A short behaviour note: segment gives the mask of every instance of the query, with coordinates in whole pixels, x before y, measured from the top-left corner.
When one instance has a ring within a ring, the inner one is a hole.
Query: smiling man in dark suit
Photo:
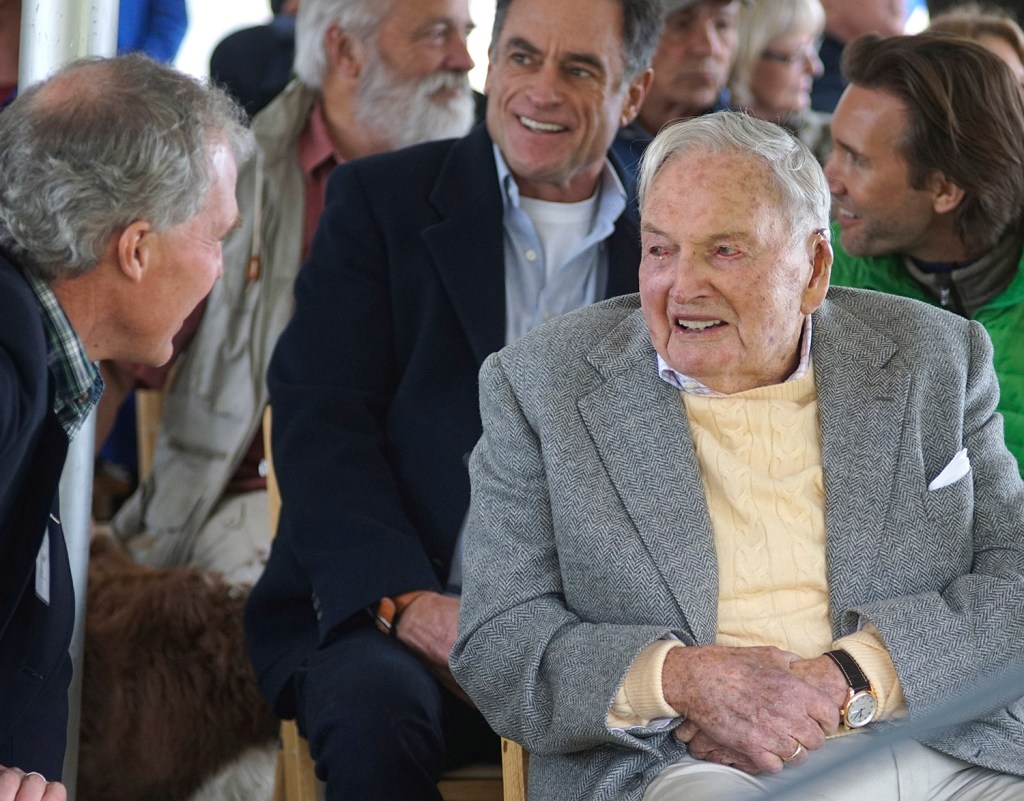
[[[222,273],[220,241],[238,222],[235,194],[236,163],[252,148],[241,110],[224,94],[142,57],[81,61],[25,91],[0,117],[0,801],[16,798],[63,799],[61,784],[71,668],[68,646],[74,621],[73,591],[56,490],[68,446],[95,405],[103,387],[95,361],[116,357],[158,365],[169,359],[173,333]]]
[[[433,799],[443,765],[498,752],[480,717],[462,700],[446,663],[457,626],[461,564],[459,541],[469,493],[465,459],[480,434],[476,374],[486,356],[550,317],[635,288],[639,250],[632,182],[607,153],[617,129],[633,120],[650,80],[649,63],[661,20],[660,4],[646,0],[504,0],[497,5],[488,76],[486,123],[462,139],[427,145],[342,166],[335,172],[312,252],[297,281],[295,315],[274,353],[268,381],[275,416],[274,445],[283,497],[282,520],[266,571],[253,591],[246,615],[250,647],[265,693],[279,714],[298,717],[331,798]],[[451,739],[468,733],[470,749]]]

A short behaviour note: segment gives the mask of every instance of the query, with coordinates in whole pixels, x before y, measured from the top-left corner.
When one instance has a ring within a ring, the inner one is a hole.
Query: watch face
[[[875,716],[877,709],[877,700],[871,693],[862,691],[853,695],[846,706],[844,715],[848,727],[857,728],[867,725]]]

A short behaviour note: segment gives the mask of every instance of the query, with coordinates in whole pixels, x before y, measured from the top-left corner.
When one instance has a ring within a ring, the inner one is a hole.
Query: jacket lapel
[[[604,299],[638,292],[638,271],[640,258],[639,239],[639,225],[635,218],[631,216],[628,209],[618,219],[614,230],[607,240],[608,264],[608,275]]]
[[[605,298],[609,298],[634,293],[639,290],[638,275],[640,256],[640,226],[635,181],[632,172],[623,167],[614,152],[609,152],[609,159],[625,189],[627,200],[626,208],[616,221],[614,231],[607,241],[608,253],[608,277]]]
[[[718,587],[717,560],[701,475],[679,393],[659,378],[641,314],[636,311],[597,348],[590,359],[605,380],[580,400],[578,408],[624,506],[657,566],[676,607],[652,599],[652,615],[682,615],[695,643],[715,642]],[[817,383],[828,539],[827,550],[833,628],[840,633],[838,614],[881,580],[876,558],[885,550],[887,512],[895,491],[902,427],[909,390],[907,373],[887,368],[897,349],[892,341],[828,300],[815,315],[812,349]]]
[[[453,143],[429,195],[430,201],[439,214],[439,220],[423,229],[423,239],[478,363],[505,345],[505,285],[504,280],[503,209],[491,141],[481,124],[465,137]]]
[[[885,575],[878,568],[879,554],[885,553],[887,538],[893,534],[886,527],[887,512],[897,489],[897,469],[910,380],[906,371],[887,369],[896,351],[895,343],[835,303],[827,300],[815,314],[812,347],[818,396],[826,511],[828,573],[833,630],[843,634],[838,617],[842,610],[854,604]]]
[[[698,644],[714,643],[717,623],[717,562],[701,477],[679,393],[657,376],[655,357],[639,310],[628,317],[592,355],[591,361],[605,380],[579,401],[580,412],[622,503],[655,562],[669,594],[656,592],[657,582],[650,581],[652,618],[674,627],[682,617],[683,626]]]
[[[424,241],[479,363],[505,345],[505,292],[503,219],[504,211],[493,152],[493,145],[484,125],[478,125],[469,135],[453,143],[428,197],[441,218],[423,230]],[[638,291],[639,225],[634,181],[614,158],[613,164],[627,193],[627,210],[620,216],[608,241],[608,278],[603,298],[632,293]]]

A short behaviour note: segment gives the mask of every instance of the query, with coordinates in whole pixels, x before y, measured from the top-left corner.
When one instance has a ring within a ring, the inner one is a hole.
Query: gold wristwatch
[[[851,655],[845,650],[838,649],[825,652],[836,664],[842,672],[849,686],[848,696],[841,709],[841,717],[844,724],[851,729],[860,728],[870,723],[876,716],[878,709],[878,701],[865,674]]]

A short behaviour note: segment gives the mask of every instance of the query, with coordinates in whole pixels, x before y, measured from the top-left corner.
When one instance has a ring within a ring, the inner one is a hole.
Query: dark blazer
[[[224,87],[240,103],[251,118],[283,90],[291,77],[294,55],[295,15],[277,14],[268,24],[246,28],[228,35],[214,49],[210,59],[210,79]]]
[[[283,516],[265,573],[251,594],[246,622],[250,651],[265,693],[280,714],[292,715],[289,694],[280,692],[299,663],[341,625],[368,619],[364,610],[384,596],[416,589],[442,589],[470,497],[466,461],[481,432],[476,375],[485,357],[505,345],[505,301],[503,211],[491,141],[482,125],[462,139],[428,144],[343,165],[334,171],[311,254],[296,282],[296,314],[278,343],[267,377],[274,414],[274,452],[283,499]],[[632,201],[608,240],[608,297],[636,291],[640,239],[635,205]],[[618,169],[631,199],[633,182]]]
[[[0,253],[0,764],[12,753],[22,769],[39,771],[51,779],[59,778],[64,754],[67,689],[71,673],[68,650],[74,619],[73,589],[57,504],[57,489],[68,446],[67,436],[52,413],[53,382],[47,368],[47,344],[41,317],[34,295],[20,270]],[[36,593],[36,559],[47,530],[50,544],[50,580],[48,605]],[[60,709],[64,719],[39,720],[40,710]]]

